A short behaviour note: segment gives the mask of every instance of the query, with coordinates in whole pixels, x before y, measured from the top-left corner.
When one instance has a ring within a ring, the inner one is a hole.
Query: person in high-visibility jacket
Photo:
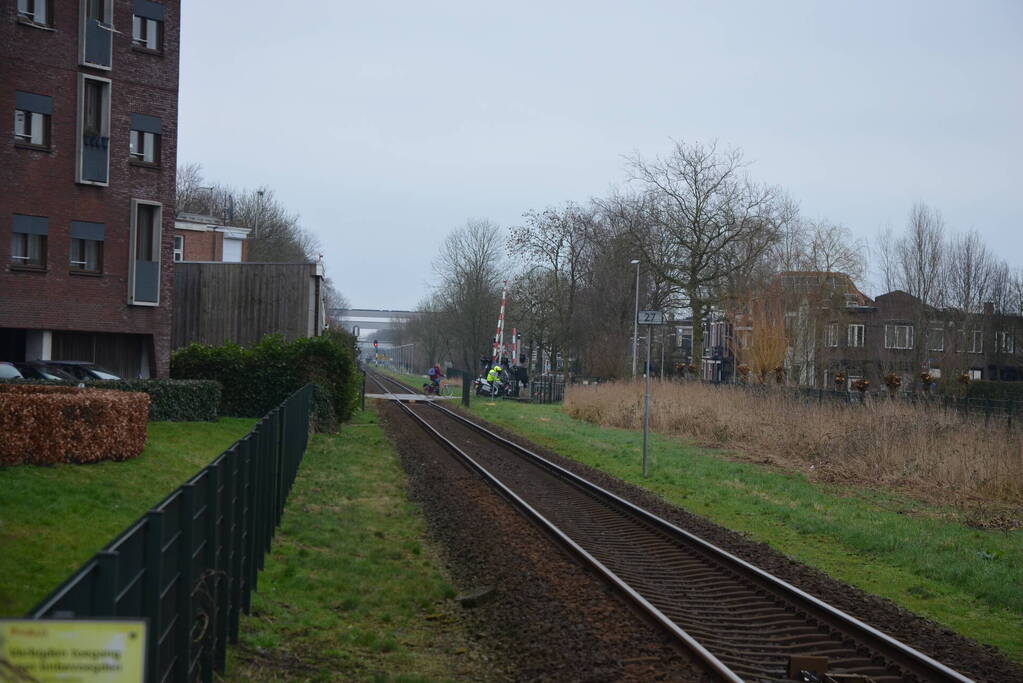
[[[491,394],[496,395],[501,379],[502,368],[499,364],[495,364],[488,373],[486,378],[491,388]]]

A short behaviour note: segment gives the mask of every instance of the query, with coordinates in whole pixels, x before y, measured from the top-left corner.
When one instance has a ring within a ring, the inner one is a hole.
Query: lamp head
[[[637,259],[635,259],[630,261],[630,264],[635,265],[640,263],[641,262]]]

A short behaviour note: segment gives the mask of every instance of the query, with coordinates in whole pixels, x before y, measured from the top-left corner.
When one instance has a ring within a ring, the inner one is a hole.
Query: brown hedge
[[[150,399],[145,393],[90,389],[62,386],[0,385],[0,465],[71,463],[89,463],[107,460],[122,461],[139,456],[145,445]]]

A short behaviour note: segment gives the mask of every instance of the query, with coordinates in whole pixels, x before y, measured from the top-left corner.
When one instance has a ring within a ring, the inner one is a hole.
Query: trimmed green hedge
[[[222,388],[218,382],[209,380],[143,379],[128,379],[103,381],[93,380],[82,382],[27,379],[25,380],[0,380],[0,382],[19,384],[75,386],[82,384],[94,388],[147,393],[150,397],[149,421],[213,421],[217,419],[221,400]]]
[[[295,391],[310,382],[315,384],[313,425],[317,431],[335,431],[338,422],[349,418],[358,404],[361,379],[353,353],[354,339],[345,332],[329,331],[319,337],[303,338],[288,342],[279,335],[269,335],[250,347],[229,343],[219,346],[192,344],[173,353],[171,359],[171,376],[180,379],[211,379],[220,382],[224,388],[221,406],[221,415],[240,417],[260,417],[275,407]]]
[[[987,380],[975,380],[968,383],[967,396],[972,399],[1010,400],[1023,402],[1023,382],[1011,382]]]

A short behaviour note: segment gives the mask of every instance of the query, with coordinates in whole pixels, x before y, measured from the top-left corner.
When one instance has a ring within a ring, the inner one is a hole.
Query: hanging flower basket
[[[884,376],[884,381],[890,392],[890,393],[894,394],[898,389],[901,386],[902,380],[901,376],[894,372],[890,372]]]

